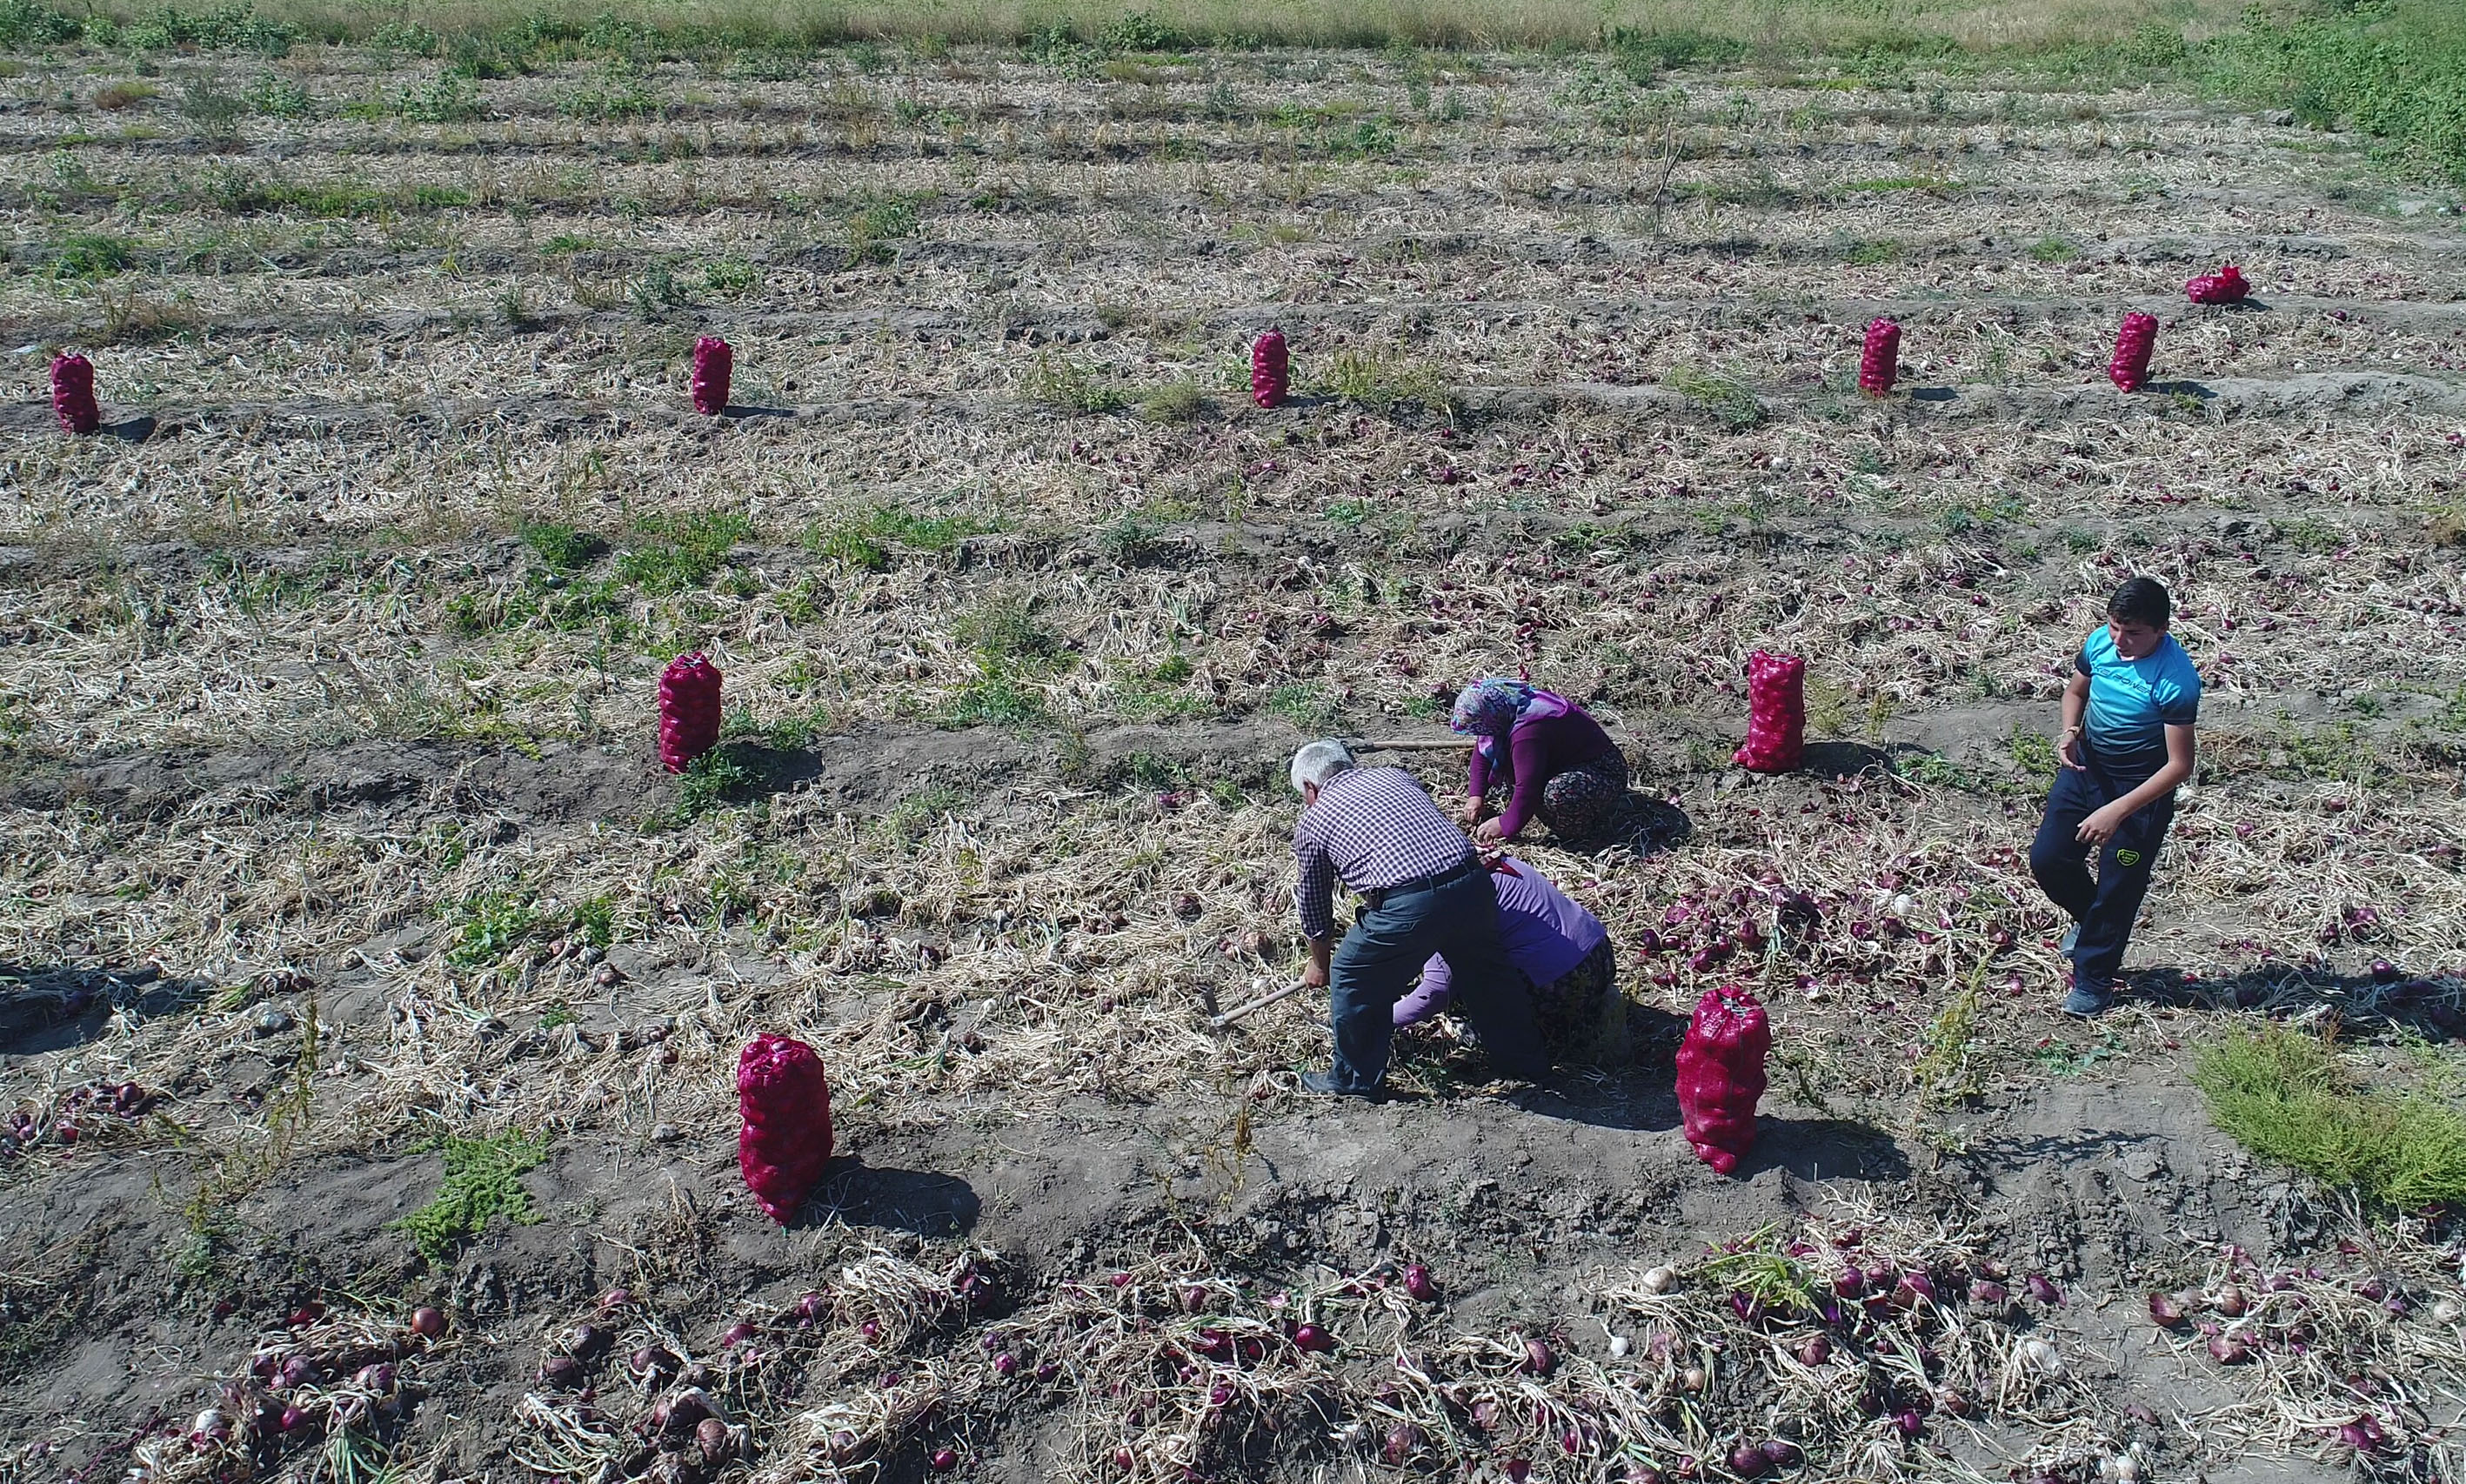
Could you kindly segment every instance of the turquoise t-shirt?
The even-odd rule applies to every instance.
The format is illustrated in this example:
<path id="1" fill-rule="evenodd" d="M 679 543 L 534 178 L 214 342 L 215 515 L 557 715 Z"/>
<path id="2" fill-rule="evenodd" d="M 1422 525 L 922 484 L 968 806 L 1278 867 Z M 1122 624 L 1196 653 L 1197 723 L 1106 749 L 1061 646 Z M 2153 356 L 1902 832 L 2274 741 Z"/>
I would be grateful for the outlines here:
<path id="1" fill-rule="evenodd" d="M 2083 725 L 2088 747 L 2108 766 L 2119 770 L 2154 772 L 2166 762 L 2164 727 L 2196 723 L 2202 683 L 2187 654 L 2171 636 L 2163 638 L 2151 655 L 2131 662 L 2120 657 L 2103 625 L 2087 639 L 2075 660 L 2076 670 L 2091 680 Z"/>

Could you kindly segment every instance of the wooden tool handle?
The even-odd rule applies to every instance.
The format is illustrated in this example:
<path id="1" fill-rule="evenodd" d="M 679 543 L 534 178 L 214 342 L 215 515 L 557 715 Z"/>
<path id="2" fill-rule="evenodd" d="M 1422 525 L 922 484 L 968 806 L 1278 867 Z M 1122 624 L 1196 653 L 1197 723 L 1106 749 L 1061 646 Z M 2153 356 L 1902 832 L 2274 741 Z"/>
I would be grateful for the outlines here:
<path id="1" fill-rule="evenodd" d="M 1220 1027 L 1260 1009 L 1277 1002 L 1300 992 L 1308 986 L 1298 981 L 1210 1018 L 1209 1023 L 1213 1027 Z"/>
<path id="2" fill-rule="evenodd" d="M 1443 739 L 1418 738 L 1375 739 L 1365 740 L 1357 744 L 1360 751 L 1447 751 L 1470 747 L 1475 739 L 1468 736 Z"/>

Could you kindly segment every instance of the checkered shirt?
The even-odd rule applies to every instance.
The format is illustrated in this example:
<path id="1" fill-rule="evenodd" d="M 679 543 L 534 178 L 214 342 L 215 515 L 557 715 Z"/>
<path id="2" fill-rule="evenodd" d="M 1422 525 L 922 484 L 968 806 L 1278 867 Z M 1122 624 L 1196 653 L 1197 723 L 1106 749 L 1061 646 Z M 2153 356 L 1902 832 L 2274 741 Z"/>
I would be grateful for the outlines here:
<path id="1" fill-rule="evenodd" d="M 1441 874 L 1463 865 L 1473 854 L 1471 843 L 1411 776 L 1397 768 L 1350 768 L 1330 778 L 1295 826 L 1294 850 L 1299 868 L 1294 900 L 1302 931 L 1314 941 L 1333 933 L 1332 890 L 1336 881 L 1356 891 L 1381 889 Z"/>

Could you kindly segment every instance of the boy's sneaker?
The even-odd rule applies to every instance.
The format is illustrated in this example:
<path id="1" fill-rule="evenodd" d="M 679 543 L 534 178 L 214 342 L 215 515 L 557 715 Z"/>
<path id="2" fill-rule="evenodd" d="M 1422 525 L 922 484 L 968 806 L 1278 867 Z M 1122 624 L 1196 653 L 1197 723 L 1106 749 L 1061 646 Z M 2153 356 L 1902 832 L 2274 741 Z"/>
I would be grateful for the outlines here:
<path id="1" fill-rule="evenodd" d="M 2111 1007 L 2117 998 L 2114 984 L 2084 979 L 2075 976 L 2073 985 L 2061 1007 L 2065 1014 L 2084 1019 L 2096 1017 Z"/>

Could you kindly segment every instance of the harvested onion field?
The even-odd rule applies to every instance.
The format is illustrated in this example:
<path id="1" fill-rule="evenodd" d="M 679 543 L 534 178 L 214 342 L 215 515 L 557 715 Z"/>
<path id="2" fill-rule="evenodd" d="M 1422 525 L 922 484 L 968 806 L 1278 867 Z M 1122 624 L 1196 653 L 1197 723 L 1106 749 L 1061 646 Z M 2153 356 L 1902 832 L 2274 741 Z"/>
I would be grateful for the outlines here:
<path id="1" fill-rule="evenodd" d="M 0 1279 L 1 1478 L 111 1480 L 1356 1479 L 2459 1480 L 2466 1457 L 2459 1228 L 2418 1210 L 2459 1151 L 2388 1203 L 2348 1200 L 2220 1133 L 2191 1075 L 2204 1050 L 2264 1023 L 2297 1026 L 2358 1103 L 2455 1116 L 2466 1032 L 2466 256 L 2454 196 L 2374 173 L 2361 140 L 2143 85 L 1984 73 L 1688 70 L 1639 79 L 1602 56 L 859 48 L 661 61 L 616 34 L 527 75 L 468 82 L 403 51 L 21 56 L 5 78 L 7 452 L 0 482 Z M 1326 1061 L 1323 996 L 1209 1030 L 1207 1017 L 1295 973 L 1287 756 L 1308 735 L 1442 736 L 1440 691 L 1517 666 L 1586 702 L 1625 743 L 1644 798 L 1608 849 L 1525 846 L 1617 939 L 1632 1046 L 1530 1090 L 1440 1032 L 1404 1036 L 1386 1106 L 1306 1101 L 1293 1074 Z M 2208 686 L 2201 752 L 2116 1012 L 2063 1021 L 2056 921 L 2025 864 L 2071 655 L 2129 573 L 2163 576 Z M 757 1030 L 799 1035 L 828 1063 L 842 1157 L 791 1228 L 764 1218 L 736 1176 L 734 1055 Z M 1670 1053 L 1695 999 L 1723 980 L 1759 987 L 1777 1032 L 1760 1146 L 1730 1180 L 1697 1164 L 1678 1133 Z M 1730 769 L 1754 648 L 1809 659 L 1810 766 L 1771 779 Z M 726 672 L 727 745 L 682 780 L 653 760 L 659 670 L 699 647 Z M 94 355 L 106 428 L 73 440 L 54 428 L 42 371 L 55 346 Z M 2154 386 L 2126 396 L 2104 374 L 2127 310 L 2162 315 Z M 1246 344 L 1272 323 L 1291 337 L 1297 401 L 1248 406 Z M 685 366 L 698 334 L 735 346 L 731 415 L 692 413 Z M 1857 394 L 1859 328 L 1885 313 L 1905 326 L 1900 391 Z M 2256 286 L 2242 309 L 2194 309 L 2180 284 L 2231 258 Z M 1402 754 L 1446 798 L 1457 761 Z M 1776 890 L 1818 909 L 1777 934 Z"/>

